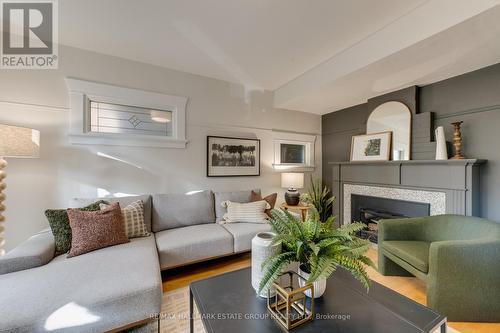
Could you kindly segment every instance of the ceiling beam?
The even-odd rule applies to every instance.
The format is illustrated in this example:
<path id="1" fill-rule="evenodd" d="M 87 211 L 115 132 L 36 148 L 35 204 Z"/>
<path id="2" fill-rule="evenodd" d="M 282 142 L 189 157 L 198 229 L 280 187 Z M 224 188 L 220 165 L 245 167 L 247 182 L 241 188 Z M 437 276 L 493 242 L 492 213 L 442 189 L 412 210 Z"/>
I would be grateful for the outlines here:
<path id="1" fill-rule="evenodd" d="M 500 5 L 500 0 L 430 0 L 395 21 L 341 52 L 274 91 L 274 107 L 296 110 L 295 104 L 302 99 L 306 98 L 315 92 L 330 84 L 355 72 L 405 49 L 415 44 L 442 32 L 473 17 Z M 299 110 L 307 112 L 311 110 Z"/>

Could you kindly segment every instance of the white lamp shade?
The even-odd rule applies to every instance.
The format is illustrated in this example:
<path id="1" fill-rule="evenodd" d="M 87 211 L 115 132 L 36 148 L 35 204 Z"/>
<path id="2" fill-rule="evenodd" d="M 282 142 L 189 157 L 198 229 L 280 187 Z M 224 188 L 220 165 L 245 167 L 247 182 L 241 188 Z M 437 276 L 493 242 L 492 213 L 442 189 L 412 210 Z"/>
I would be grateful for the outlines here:
<path id="1" fill-rule="evenodd" d="M 28 128 L 0 124 L 0 157 L 36 158 L 39 157 L 40 139 L 40 131 Z"/>
<path id="2" fill-rule="evenodd" d="M 284 188 L 292 188 L 296 189 L 303 188 L 304 184 L 304 174 L 302 173 L 282 173 L 281 176 L 281 187 Z"/>

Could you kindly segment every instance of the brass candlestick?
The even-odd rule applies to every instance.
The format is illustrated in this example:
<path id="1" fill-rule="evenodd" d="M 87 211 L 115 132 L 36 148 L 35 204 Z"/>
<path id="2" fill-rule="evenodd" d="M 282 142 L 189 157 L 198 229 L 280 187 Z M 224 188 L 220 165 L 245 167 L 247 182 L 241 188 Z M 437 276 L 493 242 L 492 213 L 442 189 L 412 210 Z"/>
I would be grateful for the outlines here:
<path id="1" fill-rule="evenodd" d="M 461 151 L 462 146 L 461 127 L 461 123 L 462 125 L 463 121 L 460 121 L 456 122 L 451 123 L 454 127 L 454 133 L 453 144 L 455 152 L 455 155 L 451 158 L 454 159 L 465 159 L 465 156 L 461 154 L 463 153 Z"/>

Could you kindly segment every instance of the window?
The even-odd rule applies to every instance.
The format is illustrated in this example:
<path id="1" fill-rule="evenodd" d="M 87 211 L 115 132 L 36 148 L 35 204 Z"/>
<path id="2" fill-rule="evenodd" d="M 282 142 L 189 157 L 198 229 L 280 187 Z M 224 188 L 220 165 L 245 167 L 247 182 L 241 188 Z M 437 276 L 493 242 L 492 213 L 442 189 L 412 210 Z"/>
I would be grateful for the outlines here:
<path id="1" fill-rule="evenodd" d="M 306 146 L 302 144 L 298 144 L 280 143 L 281 158 L 280 163 L 283 164 L 305 164 L 306 162 L 305 153 L 306 155 Z"/>
<path id="2" fill-rule="evenodd" d="M 172 130 L 172 112 L 170 111 L 131 106 L 127 106 L 118 104 L 105 103 L 96 101 L 90 101 L 90 132 L 103 133 L 119 133 L 136 134 L 171 137 L 173 133 Z"/>
<path id="3" fill-rule="evenodd" d="M 277 170 L 313 171 L 315 166 L 314 160 L 316 135 L 286 132 L 277 130 L 273 130 L 274 144 L 274 159 L 273 168 Z"/>
<path id="4" fill-rule="evenodd" d="M 69 88 L 71 105 L 70 110 L 70 142 L 76 144 L 118 145 L 127 146 L 173 148 L 185 148 L 187 142 L 185 135 L 185 110 L 188 98 L 115 86 L 68 78 L 66 80 Z"/>

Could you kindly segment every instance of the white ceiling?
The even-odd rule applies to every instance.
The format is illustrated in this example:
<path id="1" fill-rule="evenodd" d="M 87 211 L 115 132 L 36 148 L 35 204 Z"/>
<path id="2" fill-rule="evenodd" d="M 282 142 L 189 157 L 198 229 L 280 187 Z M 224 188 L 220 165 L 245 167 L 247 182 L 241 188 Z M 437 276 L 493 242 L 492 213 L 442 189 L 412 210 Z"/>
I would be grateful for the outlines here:
<path id="1" fill-rule="evenodd" d="M 346 48 L 354 44 L 409 12 L 426 0 L 213 0 L 168 0 L 164 1 L 110 0 L 59 0 L 60 40 L 63 44 L 207 76 L 245 84 L 251 87 L 274 90 Z"/>
<path id="2" fill-rule="evenodd" d="M 368 98 L 411 85 L 429 83 L 491 64 L 500 62 L 500 17 L 500 0 L 233 0 L 105 0 L 59 0 L 60 40 L 62 44 L 206 76 L 243 84 L 250 89 L 266 89 L 275 91 L 275 106 L 321 114 L 363 102 Z"/>

